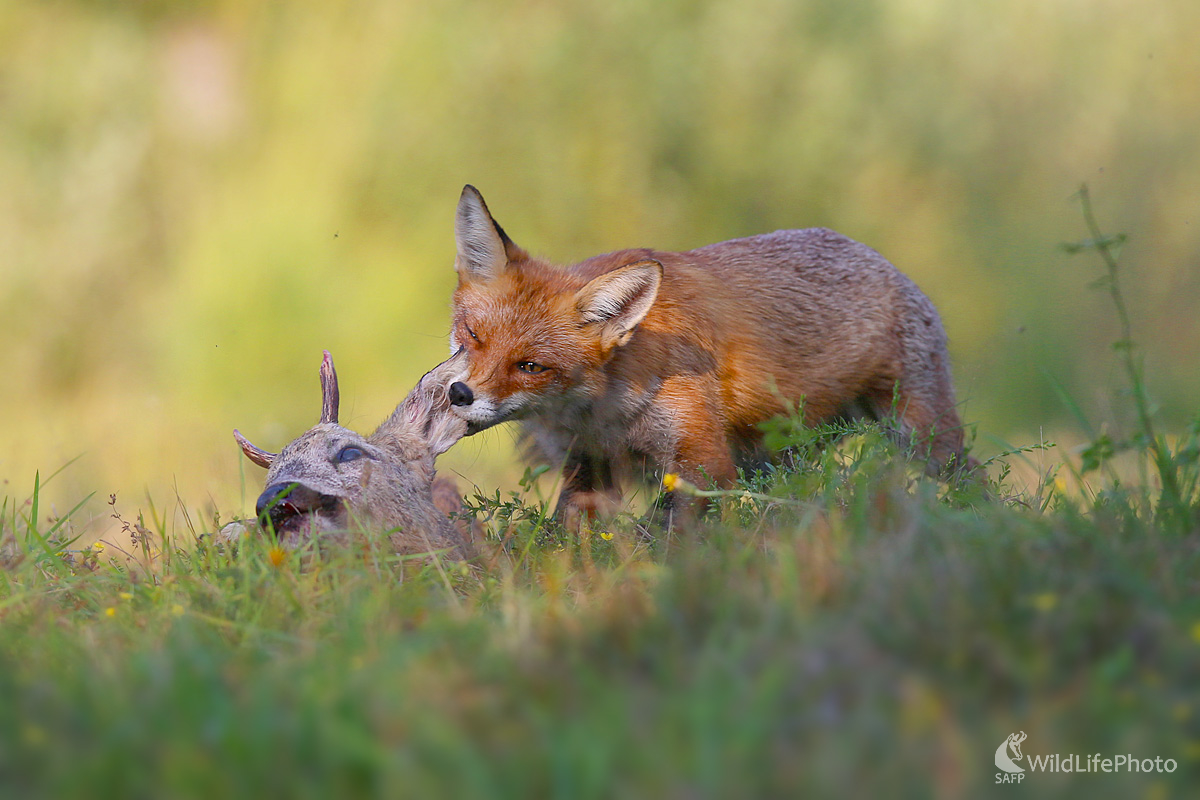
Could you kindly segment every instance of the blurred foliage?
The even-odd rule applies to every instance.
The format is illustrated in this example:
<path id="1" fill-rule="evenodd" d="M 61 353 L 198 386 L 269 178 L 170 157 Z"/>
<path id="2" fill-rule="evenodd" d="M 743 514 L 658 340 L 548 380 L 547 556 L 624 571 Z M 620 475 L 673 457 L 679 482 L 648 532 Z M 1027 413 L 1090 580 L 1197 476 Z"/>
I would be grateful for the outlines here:
<path id="1" fill-rule="evenodd" d="M 445 350 L 454 204 L 463 183 L 477 184 L 510 235 L 536 252 L 565 261 L 624 246 L 683 248 L 783 227 L 827 225 L 876 247 L 917 281 L 942 309 L 967 417 L 987 433 L 1025 443 L 1070 420 L 1056 385 L 1094 417 L 1110 418 L 1116 329 L 1102 296 L 1082 289 L 1096 275 L 1055 247 L 1084 233 L 1072 194 L 1086 179 L 1105 227 L 1126 232 L 1127 297 L 1165 418 L 1178 421 L 1195 411 L 1200 353 L 1200 224 L 1200 95 L 1200 6 L 1190 0 L 1025 0 L 988 4 L 933 0 L 562 1 L 292 3 L 18 0 L 0 6 L 0 331 L 9 390 L 0 394 L 0 478 L 19 480 L 84 454 L 44 495 L 63 504 L 88 492 L 206 497 L 228 510 L 256 492 L 258 471 L 240 463 L 229 432 L 236 424 L 266 448 L 280 446 L 316 419 L 319 351 L 332 349 L 344 379 L 344 422 L 369 430 Z M 443 462 L 486 488 L 520 475 L 504 431 L 462 442 Z"/>

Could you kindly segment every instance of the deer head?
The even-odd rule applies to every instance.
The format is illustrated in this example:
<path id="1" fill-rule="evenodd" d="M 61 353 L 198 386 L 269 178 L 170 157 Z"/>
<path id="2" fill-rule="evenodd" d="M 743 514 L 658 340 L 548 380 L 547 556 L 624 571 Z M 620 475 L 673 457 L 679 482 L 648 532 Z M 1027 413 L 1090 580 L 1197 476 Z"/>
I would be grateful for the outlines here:
<path id="1" fill-rule="evenodd" d="M 339 388 L 330 352 L 325 351 L 320 371 L 323 398 L 320 421 L 276 455 L 256 447 L 235 429 L 234 435 L 246 457 L 268 470 L 264 489 L 255 506 L 261 524 L 276 534 L 285 546 L 295 547 L 318 535 L 337 537 L 357 523 L 388 529 L 396 552 L 413 553 L 447 549 L 459 558 L 471 555 L 470 544 L 433 502 L 434 459 L 465 435 L 467 424 L 451 412 L 445 388 L 463 369 L 462 350 L 426 374 L 392 414 L 368 437 L 338 425 Z"/>

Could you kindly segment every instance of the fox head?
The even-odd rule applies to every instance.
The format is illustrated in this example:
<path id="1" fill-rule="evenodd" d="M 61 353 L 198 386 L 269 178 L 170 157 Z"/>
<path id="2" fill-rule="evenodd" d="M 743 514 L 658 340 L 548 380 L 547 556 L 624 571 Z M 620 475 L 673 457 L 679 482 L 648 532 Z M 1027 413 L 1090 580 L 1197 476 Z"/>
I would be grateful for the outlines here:
<path id="1" fill-rule="evenodd" d="M 468 422 L 471 434 L 504 421 L 549 409 L 574 396 L 594 394 L 602 388 L 601 369 L 632 336 L 656 300 L 664 271 L 660 262 L 640 259 L 590 277 L 534 258 L 514 243 L 491 215 L 480 193 L 469 184 L 462 192 L 455 219 L 457 287 L 453 299 L 450 351 L 466 348 L 467 372 L 448 386 L 451 407 Z"/>

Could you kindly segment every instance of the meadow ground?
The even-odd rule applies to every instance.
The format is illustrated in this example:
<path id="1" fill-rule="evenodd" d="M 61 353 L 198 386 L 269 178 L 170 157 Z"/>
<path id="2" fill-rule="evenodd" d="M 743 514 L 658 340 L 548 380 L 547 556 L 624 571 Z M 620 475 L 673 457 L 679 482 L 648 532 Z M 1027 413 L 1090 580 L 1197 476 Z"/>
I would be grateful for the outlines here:
<path id="1" fill-rule="evenodd" d="M 1105 460 L 1091 473 L 1047 471 L 1037 487 L 1014 496 L 998 483 L 988 501 L 974 487 L 948 488 L 917 477 L 895 445 L 873 428 L 811 431 L 782 423 L 771 436 L 792 449 L 792 466 L 756 476 L 718 501 L 700 528 L 647 541 L 628 520 L 575 537 L 548 524 L 545 505 L 527 493 L 473 498 L 493 546 L 483 566 L 398 562 L 369 534 L 352 550 L 285 552 L 258 536 L 229 549 L 214 545 L 204 524 L 169 532 L 149 517 L 129 521 L 125 534 L 102 548 L 72 549 L 70 519 L 47 531 L 35 501 L 6 505 L 0 596 L 0 783 L 8 797 L 319 796 L 530 797 L 986 796 L 1019 790 L 997 782 L 993 751 L 1011 732 L 1026 732 L 1025 754 L 1173 759 L 1174 772 L 1024 773 L 1022 792 L 1057 796 L 1182 797 L 1200 781 L 1200 522 L 1195 469 L 1199 424 L 1168 453 L 1185 495 L 1177 506 L 1150 486 L 1129 488 Z M 1145 449 L 1124 457 L 1153 462 Z"/>

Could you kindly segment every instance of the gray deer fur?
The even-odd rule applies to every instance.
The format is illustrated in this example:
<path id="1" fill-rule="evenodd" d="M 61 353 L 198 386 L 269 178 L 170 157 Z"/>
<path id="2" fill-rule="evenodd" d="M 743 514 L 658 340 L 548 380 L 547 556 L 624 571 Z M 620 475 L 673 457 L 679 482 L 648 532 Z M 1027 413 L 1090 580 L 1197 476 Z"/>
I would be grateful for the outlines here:
<path id="1" fill-rule="evenodd" d="M 358 525 L 389 531 L 391 545 L 398 554 L 414 554 L 442 551 L 457 559 L 470 558 L 475 554 L 471 542 L 444 514 L 458 505 L 458 495 L 451 481 L 435 480 L 434 459 L 465 435 L 467 423 L 450 411 L 445 388 L 462 370 L 462 351 L 428 372 L 376 431 L 365 437 L 338 424 L 339 392 L 331 355 L 325 350 L 320 372 L 323 398 L 320 422 L 275 454 L 259 449 L 235 429 L 234 435 L 247 458 L 268 469 L 264 490 L 255 508 L 263 525 L 271 524 L 284 547 L 295 548 L 320 535 L 322 541 L 344 541 L 346 533 Z"/>

